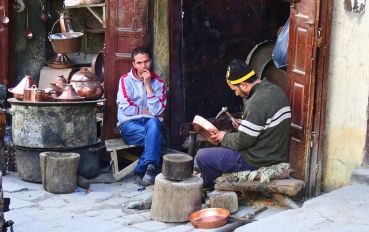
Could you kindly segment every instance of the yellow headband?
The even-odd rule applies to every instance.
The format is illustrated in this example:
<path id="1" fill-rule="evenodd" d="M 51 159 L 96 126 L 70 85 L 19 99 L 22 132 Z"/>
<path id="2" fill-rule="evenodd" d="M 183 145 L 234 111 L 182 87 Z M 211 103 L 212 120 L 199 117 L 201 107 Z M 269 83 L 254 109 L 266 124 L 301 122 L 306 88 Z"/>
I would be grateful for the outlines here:
<path id="1" fill-rule="evenodd" d="M 227 82 L 233 85 L 235 85 L 245 81 L 251 77 L 255 75 L 255 71 L 253 70 L 244 76 L 236 80 L 227 80 Z"/>

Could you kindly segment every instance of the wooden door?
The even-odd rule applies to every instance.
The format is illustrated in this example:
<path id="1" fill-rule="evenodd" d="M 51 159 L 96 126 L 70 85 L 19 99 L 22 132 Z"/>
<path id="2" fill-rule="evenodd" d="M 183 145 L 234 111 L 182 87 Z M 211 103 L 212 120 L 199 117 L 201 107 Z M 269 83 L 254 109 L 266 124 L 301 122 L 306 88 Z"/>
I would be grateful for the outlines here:
<path id="1" fill-rule="evenodd" d="M 0 25 L 0 54 L 1 52 L 0 59 L 0 84 L 7 84 L 8 82 L 8 64 L 9 44 L 8 36 L 9 34 L 9 23 L 8 25 L 4 24 L 1 20 Z M 9 17 L 8 6 L 8 0 L 0 0 L 0 15 L 2 19 L 4 15 L 4 14 L 8 17 Z"/>
<path id="2" fill-rule="evenodd" d="M 287 72 L 288 78 L 288 94 L 292 110 L 292 122 L 290 148 L 290 163 L 293 169 L 297 171 L 296 178 L 306 181 L 308 190 L 312 184 L 309 178 L 309 169 L 311 149 L 313 148 L 314 134 L 312 130 L 313 126 L 313 112 L 315 84 L 315 67 L 316 44 L 315 39 L 318 26 L 319 10 L 320 1 L 302 0 L 291 5 L 290 18 L 290 28 L 288 58 L 288 68 Z"/>
<path id="3" fill-rule="evenodd" d="M 105 65 L 104 63 L 105 71 L 104 85 L 105 89 L 105 96 L 107 100 L 104 117 L 104 138 L 108 139 L 120 136 L 116 127 L 116 114 L 117 110 L 116 103 L 116 98 L 119 80 L 121 75 L 129 71 L 132 65 L 131 58 L 131 51 L 136 47 L 148 44 L 149 40 L 148 25 L 148 0 L 107 0 L 106 3 L 107 8 L 106 21 L 105 46 Z"/>

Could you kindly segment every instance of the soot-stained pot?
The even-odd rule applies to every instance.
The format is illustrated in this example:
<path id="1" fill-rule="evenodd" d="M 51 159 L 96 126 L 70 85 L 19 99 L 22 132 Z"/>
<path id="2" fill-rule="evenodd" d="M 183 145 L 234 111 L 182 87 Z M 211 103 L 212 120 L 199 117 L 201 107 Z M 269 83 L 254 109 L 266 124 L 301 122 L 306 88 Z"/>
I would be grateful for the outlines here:
<path id="1" fill-rule="evenodd" d="M 75 73 L 72 77 L 70 81 L 70 82 L 76 91 L 79 96 L 84 97 L 89 100 L 94 100 L 98 99 L 102 96 L 104 92 L 103 85 L 98 81 L 97 80 L 97 76 L 93 73 L 91 72 L 87 69 L 81 69 L 81 70 Z"/>

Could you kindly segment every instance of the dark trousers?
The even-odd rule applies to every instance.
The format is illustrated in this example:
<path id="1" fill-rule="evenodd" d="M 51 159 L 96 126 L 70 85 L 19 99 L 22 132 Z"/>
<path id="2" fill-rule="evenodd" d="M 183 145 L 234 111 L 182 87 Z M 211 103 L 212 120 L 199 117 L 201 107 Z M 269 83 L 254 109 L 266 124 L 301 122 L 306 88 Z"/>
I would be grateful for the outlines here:
<path id="1" fill-rule="evenodd" d="M 215 179 L 225 173 L 237 172 L 241 171 L 250 170 L 252 171 L 258 169 L 246 163 L 239 152 L 228 148 L 218 147 L 213 148 L 204 148 L 199 150 L 196 155 L 195 159 L 201 171 L 201 176 L 204 181 L 204 187 L 214 187 L 214 183 Z"/>

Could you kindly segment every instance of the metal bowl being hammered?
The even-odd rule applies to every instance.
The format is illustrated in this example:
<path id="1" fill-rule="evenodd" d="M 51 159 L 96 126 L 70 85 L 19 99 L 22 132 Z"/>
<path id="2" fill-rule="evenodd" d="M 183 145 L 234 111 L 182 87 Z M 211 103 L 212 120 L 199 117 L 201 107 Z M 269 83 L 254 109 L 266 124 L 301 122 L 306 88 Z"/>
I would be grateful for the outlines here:
<path id="1" fill-rule="evenodd" d="M 230 214 L 230 211 L 226 209 L 222 208 L 206 208 L 208 209 L 203 209 L 195 212 L 190 215 L 189 218 L 194 227 L 199 228 L 204 228 L 206 229 L 219 227 L 225 225 Z"/>

